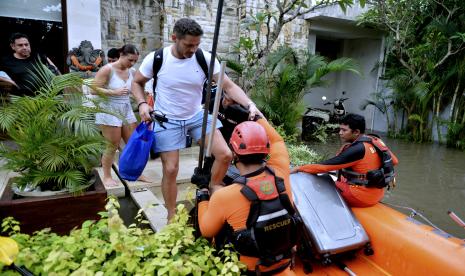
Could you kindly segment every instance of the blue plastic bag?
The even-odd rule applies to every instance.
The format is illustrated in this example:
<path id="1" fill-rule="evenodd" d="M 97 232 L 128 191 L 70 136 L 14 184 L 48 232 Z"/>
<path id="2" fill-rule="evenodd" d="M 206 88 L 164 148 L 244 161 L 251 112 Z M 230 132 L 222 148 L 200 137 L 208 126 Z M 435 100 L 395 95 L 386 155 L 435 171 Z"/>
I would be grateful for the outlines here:
<path id="1" fill-rule="evenodd" d="M 130 181 L 134 181 L 138 179 L 142 173 L 148 161 L 150 150 L 154 141 L 154 135 L 153 131 L 149 128 L 151 123 L 142 122 L 138 125 L 136 129 L 132 134 L 120 157 L 119 162 L 119 173 L 122 178 Z"/>

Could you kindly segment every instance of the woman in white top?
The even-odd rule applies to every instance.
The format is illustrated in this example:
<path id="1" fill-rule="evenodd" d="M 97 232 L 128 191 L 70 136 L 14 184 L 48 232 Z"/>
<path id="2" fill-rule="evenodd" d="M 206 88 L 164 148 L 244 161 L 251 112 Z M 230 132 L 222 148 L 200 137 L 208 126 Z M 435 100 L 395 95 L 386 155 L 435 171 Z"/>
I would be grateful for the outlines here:
<path id="1" fill-rule="evenodd" d="M 122 137 L 126 144 L 130 136 L 136 126 L 137 120 L 132 109 L 129 98 L 132 79 L 135 70 L 132 68 L 137 61 L 139 56 L 139 52 L 135 46 L 127 43 L 126 45 L 119 49 L 120 56 L 118 60 L 103 67 L 97 73 L 95 79 L 95 85 L 102 88 L 97 92 L 107 96 L 101 104 L 101 108 L 109 111 L 114 114 L 117 114 L 119 117 L 110 114 L 102 113 L 96 114 L 96 124 L 100 125 L 103 135 L 110 143 L 110 145 L 102 157 L 102 164 L 104 176 L 103 179 L 104 186 L 115 186 L 116 182 L 111 175 L 111 168 L 116 151 L 119 147 Z"/>

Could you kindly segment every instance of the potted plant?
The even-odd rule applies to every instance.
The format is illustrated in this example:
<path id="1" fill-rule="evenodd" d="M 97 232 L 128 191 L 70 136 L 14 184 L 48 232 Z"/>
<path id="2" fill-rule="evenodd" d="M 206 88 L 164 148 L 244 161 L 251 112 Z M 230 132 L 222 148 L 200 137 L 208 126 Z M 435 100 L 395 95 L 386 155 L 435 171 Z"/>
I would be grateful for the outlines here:
<path id="1" fill-rule="evenodd" d="M 77 93 L 84 83 L 76 73 L 54 76 L 45 68 L 37 78 L 41 85 L 35 96 L 12 96 L 10 102 L 0 107 L 0 128 L 8 133 L 14 145 L 0 144 L 0 157 L 5 160 L 4 168 L 17 172 L 18 176 L 10 180 L 0 200 L 0 217 L 13 216 L 20 221 L 25 231 L 30 232 L 50 226 L 54 231 L 62 233 L 66 232 L 86 219 L 98 218 L 97 212 L 103 210 L 107 193 L 93 169 L 97 164 L 106 143 L 94 122 L 94 114 L 101 111 L 97 108 L 83 105 L 84 97 L 82 93 Z M 42 193 L 45 197 L 35 197 Z"/>

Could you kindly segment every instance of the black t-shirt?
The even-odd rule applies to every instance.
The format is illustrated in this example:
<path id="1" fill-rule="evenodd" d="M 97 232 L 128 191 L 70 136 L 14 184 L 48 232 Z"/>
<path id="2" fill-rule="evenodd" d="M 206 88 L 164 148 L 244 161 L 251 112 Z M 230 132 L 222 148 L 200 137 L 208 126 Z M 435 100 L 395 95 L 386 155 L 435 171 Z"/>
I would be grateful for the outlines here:
<path id="1" fill-rule="evenodd" d="M 19 90 L 13 92 L 13 94 L 22 95 L 34 95 L 34 92 L 38 89 L 39 85 L 37 80 L 41 74 L 37 71 L 38 66 L 42 66 L 44 64 L 40 59 L 38 54 L 31 54 L 30 58 L 24 59 L 18 59 L 12 54 L 3 57 L 0 61 L 0 71 L 5 71 L 15 83 L 19 86 Z"/>

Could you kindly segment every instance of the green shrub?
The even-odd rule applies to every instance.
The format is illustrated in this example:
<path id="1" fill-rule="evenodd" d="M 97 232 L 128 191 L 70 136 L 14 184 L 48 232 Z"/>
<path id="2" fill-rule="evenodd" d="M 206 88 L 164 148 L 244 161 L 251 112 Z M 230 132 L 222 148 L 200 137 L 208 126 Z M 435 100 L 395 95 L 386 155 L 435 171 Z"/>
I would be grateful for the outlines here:
<path id="1" fill-rule="evenodd" d="M 298 133 L 288 134 L 286 132 L 283 125 L 275 126 L 274 126 L 272 122 L 270 122 L 271 124 L 286 143 L 287 144 L 295 144 L 297 143 Z"/>
<path id="2" fill-rule="evenodd" d="M 238 254 L 227 248 L 217 252 L 205 238 L 194 239 L 194 229 L 187 223 L 189 216 L 183 205 L 179 205 L 173 222 L 157 233 L 141 226 L 148 223 L 142 219 L 141 210 L 135 219 L 139 222 L 126 227 L 118 214 L 119 205 L 116 199 L 110 198 L 106 207 L 107 211 L 101 213 L 101 219 L 97 221 L 87 221 L 83 223 L 81 228 L 73 230 L 66 236 L 59 236 L 46 229 L 35 233 L 31 236 L 17 232 L 17 225 L 13 223 L 11 218 L 3 221 L 2 226 L 2 231 L 10 234 L 13 239 L 18 243 L 20 250 L 15 262 L 16 265 L 23 265 L 36 275 L 186 275 L 239 275 L 245 267 L 239 260 Z M 0 274 L 6 273 L 0 266 Z"/>
<path id="3" fill-rule="evenodd" d="M 311 139 L 318 141 L 325 144 L 327 143 L 328 137 L 330 133 L 334 132 L 334 130 L 339 128 L 339 124 L 320 124 L 316 129 L 311 135 Z"/>
<path id="4" fill-rule="evenodd" d="M 296 166 L 304 165 L 305 164 L 316 163 L 322 160 L 323 160 L 323 156 L 311 149 L 306 145 L 302 144 L 299 145 L 293 144 L 289 145 L 288 146 L 288 150 L 290 158 L 290 161 L 291 165 Z"/>
<path id="5" fill-rule="evenodd" d="M 456 123 L 448 123 L 447 126 L 448 127 L 447 134 L 447 146 L 451 147 L 455 147 L 460 149 L 465 150 L 465 126 L 464 124 Z"/>

